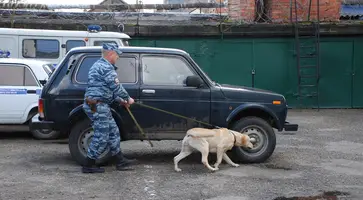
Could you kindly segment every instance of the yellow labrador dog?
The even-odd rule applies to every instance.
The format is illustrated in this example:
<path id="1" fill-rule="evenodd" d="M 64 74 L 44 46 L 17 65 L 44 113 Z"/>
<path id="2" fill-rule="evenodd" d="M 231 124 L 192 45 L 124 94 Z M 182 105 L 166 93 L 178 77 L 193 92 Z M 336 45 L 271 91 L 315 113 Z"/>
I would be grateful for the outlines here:
<path id="1" fill-rule="evenodd" d="M 218 166 L 219 166 L 222 161 L 222 158 L 229 164 L 237 168 L 239 165 L 235 163 L 227 156 L 226 151 L 227 151 L 233 148 L 233 146 L 241 146 L 249 148 L 253 148 L 253 144 L 252 144 L 248 135 L 244 134 L 224 128 L 213 129 L 197 128 L 193 128 L 188 130 L 182 142 L 181 152 L 176 156 L 174 158 L 174 165 L 175 171 L 179 172 L 182 170 L 178 167 L 178 163 L 183 159 L 191 154 L 194 148 L 195 149 L 202 153 L 202 162 L 209 170 L 214 171 L 219 170 Z M 210 166 L 208 162 L 208 158 L 209 152 L 216 153 L 217 157 L 216 163 L 214 164 L 214 168 Z"/>

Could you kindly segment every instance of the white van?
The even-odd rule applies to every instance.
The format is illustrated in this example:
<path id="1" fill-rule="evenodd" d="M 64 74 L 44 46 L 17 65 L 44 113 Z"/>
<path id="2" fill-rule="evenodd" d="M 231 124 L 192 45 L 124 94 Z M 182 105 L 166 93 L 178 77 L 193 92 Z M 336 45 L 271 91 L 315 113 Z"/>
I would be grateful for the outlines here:
<path id="1" fill-rule="evenodd" d="M 99 46 L 106 42 L 113 42 L 121 46 L 128 46 L 128 40 L 131 39 L 128 35 L 120 32 L 115 32 L 101 31 L 101 27 L 97 25 L 91 25 L 84 31 L 58 30 L 26 29 L 8 28 L 0 28 L 0 49 L 3 51 L 10 51 L 10 58 L 15 58 L 38 59 L 51 62 L 54 66 L 61 61 L 61 60 L 70 49 L 74 47 L 85 46 Z"/>

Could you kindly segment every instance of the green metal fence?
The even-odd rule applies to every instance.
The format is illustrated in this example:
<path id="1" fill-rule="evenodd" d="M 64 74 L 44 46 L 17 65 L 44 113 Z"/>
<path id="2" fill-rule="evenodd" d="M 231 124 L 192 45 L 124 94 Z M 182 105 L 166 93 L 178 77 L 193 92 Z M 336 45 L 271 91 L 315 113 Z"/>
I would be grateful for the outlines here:
<path id="1" fill-rule="evenodd" d="M 170 47 L 182 49 L 188 52 L 203 70 L 214 80 L 220 83 L 232 84 L 259 88 L 269 90 L 283 94 L 286 97 L 290 107 L 298 107 L 297 95 L 297 71 L 294 50 L 294 38 L 251 38 L 245 39 L 237 38 L 217 39 L 193 38 L 170 38 L 166 39 L 158 38 L 133 38 L 130 45 L 137 46 Z M 340 37 L 338 38 L 321 38 L 320 47 L 320 80 L 319 89 L 320 95 L 319 100 L 320 108 L 363 108 L 363 38 Z M 312 108 L 317 106 L 316 99 L 305 98 L 301 102 L 303 106 Z"/>

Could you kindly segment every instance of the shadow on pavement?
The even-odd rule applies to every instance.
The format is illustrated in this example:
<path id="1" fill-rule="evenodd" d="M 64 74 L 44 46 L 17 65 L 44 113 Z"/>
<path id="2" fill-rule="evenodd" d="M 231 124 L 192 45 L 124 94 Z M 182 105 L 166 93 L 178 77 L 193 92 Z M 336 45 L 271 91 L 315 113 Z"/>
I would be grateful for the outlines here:
<path id="1" fill-rule="evenodd" d="M 0 132 L 0 139 L 14 140 L 15 139 L 30 139 L 35 140 L 30 132 L 26 132 L 24 131 L 20 132 L 16 131 L 18 132 L 13 132 L 7 131 L 9 132 Z"/>
<path id="2" fill-rule="evenodd" d="M 338 191 L 326 191 L 322 193 L 322 194 L 314 196 L 298 197 L 278 197 L 272 200 L 336 200 L 341 199 L 337 197 L 346 197 L 350 195 L 350 193 Z"/>

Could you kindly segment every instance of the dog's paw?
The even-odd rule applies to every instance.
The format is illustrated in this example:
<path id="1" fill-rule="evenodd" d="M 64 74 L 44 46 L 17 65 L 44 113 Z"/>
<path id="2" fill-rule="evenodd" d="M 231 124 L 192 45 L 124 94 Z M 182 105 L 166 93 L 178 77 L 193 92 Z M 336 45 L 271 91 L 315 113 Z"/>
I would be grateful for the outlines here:
<path id="1" fill-rule="evenodd" d="M 177 172 L 181 172 L 182 170 L 179 168 L 175 168 L 176 173 Z"/>
<path id="2" fill-rule="evenodd" d="M 217 167 L 213 167 L 215 168 L 211 168 L 210 171 L 213 172 L 218 171 L 220 169 Z"/>
<path id="3" fill-rule="evenodd" d="M 237 164 L 232 164 L 233 167 L 239 167 L 241 165 Z"/>

